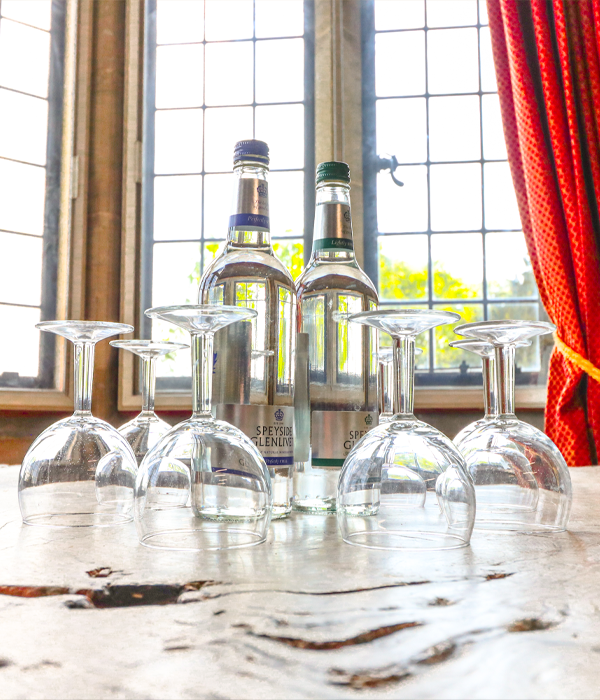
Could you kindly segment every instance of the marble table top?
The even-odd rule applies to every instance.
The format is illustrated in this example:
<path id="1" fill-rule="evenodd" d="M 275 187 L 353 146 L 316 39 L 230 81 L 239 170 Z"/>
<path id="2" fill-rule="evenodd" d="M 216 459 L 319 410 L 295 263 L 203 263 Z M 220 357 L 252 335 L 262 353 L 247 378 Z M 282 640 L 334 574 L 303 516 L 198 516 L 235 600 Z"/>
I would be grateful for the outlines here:
<path id="1" fill-rule="evenodd" d="M 48 529 L 22 526 L 16 496 L 18 467 L 2 467 L 0 477 L 0 698 L 339 698 L 600 698 L 600 468 L 573 469 L 574 502 L 569 531 L 558 535 L 521 536 L 474 533 L 470 548 L 446 552 L 392 553 L 347 546 L 339 538 L 335 517 L 299 515 L 272 524 L 268 543 L 250 549 L 197 554 L 151 550 L 138 545 L 134 524 L 95 531 Z"/>

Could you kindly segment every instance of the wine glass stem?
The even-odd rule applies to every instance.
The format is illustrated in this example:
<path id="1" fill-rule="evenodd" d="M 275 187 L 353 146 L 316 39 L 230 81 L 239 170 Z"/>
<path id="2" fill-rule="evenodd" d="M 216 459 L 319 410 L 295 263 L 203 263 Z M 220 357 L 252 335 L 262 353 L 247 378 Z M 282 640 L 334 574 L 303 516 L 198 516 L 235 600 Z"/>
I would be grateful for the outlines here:
<path id="1" fill-rule="evenodd" d="M 211 418 L 213 363 L 213 333 L 193 333 L 191 347 L 192 353 L 192 384 L 193 418 Z"/>
<path id="2" fill-rule="evenodd" d="M 496 380 L 498 391 L 498 408 L 500 415 L 514 415 L 515 374 L 515 347 L 512 345 L 504 345 L 495 348 Z"/>
<path id="3" fill-rule="evenodd" d="M 91 414 L 92 393 L 95 343 L 87 341 L 74 343 L 74 406 L 76 415 L 87 415 Z"/>
<path id="4" fill-rule="evenodd" d="M 495 368 L 495 360 L 491 357 L 483 357 L 483 366 L 482 370 L 483 378 L 484 396 L 485 416 L 489 417 L 498 415 L 498 394 L 496 385 Z"/>
<path id="5" fill-rule="evenodd" d="M 413 415 L 414 399 L 414 368 L 415 346 L 415 338 L 411 336 L 401 336 L 393 339 L 394 346 L 392 370 L 395 382 L 394 387 L 393 410 L 394 414 L 407 415 Z"/>
<path id="6" fill-rule="evenodd" d="M 144 357 L 142 360 L 142 413 L 153 413 L 155 405 L 155 358 L 150 358 Z"/>

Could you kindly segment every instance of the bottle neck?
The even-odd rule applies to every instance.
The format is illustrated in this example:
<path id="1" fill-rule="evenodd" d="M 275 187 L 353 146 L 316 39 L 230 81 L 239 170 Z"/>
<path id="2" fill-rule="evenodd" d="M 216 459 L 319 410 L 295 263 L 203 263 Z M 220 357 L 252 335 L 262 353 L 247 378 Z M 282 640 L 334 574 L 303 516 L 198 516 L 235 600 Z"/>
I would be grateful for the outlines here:
<path id="1" fill-rule="evenodd" d="M 350 198 L 350 187 L 347 183 L 336 181 L 326 181 L 318 185 L 316 191 L 315 219 L 313 237 L 312 258 L 316 260 L 337 261 L 354 261 L 355 257 L 354 248 L 351 215 Z"/>
<path id="2" fill-rule="evenodd" d="M 234 165 L 235 186 L 231 214 L 229 219 L 228 248 L 253 248 L 267 250 L 271 249 L 268 188 L 268 167 L 262 164 L 248 161 L 242 161 Z"/>

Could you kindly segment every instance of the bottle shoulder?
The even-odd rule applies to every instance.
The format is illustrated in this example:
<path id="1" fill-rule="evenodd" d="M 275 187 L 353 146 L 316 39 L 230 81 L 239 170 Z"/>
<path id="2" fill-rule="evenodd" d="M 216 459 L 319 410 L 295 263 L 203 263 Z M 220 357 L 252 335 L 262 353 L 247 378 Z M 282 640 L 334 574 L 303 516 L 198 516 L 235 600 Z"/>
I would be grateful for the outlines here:
<path id="1" fill-rule="evenodd" d="M 253 248 L 234 248 L 228 250 L 226 246 L 220 255 L 216 257 L 206 269 L 200 281 L 200 291 L 213 287 L 223 280 L 233 277 L 246 278 L 270 278 L 288 288 L 295 290 L 294 281 L 290 273 L 280 260 L 271 253 Z"/>
<path id="2" fill-rule="evenodd" d="M 333 289 L 342 289 L 350 291 L 355 291 L 373 298 L 378 302 L 378 294 L 370 278 L 355 261 L 349 262 L 337 262 L 313 260 L 301 274 L 296 281 L 299 299 L 306 294 Z"/>

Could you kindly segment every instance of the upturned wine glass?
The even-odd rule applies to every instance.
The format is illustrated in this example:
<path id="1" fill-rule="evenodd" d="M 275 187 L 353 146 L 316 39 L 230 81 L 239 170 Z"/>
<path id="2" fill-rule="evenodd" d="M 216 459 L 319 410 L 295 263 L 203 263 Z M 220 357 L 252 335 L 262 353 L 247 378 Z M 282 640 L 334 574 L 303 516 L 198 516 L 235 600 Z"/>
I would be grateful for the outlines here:
<path id="1" fill-rule="evenodd" d="M 19 475 L 19 505 L 25 524 L 55 527 L 100 527 L 120 524 L 132 520 L 133 501 L 137 464 L 130 446 L 123 436 L 110 424 L 93 416 L 91 412 L 95 344 L 111 336 L 133 331 L 133 327 L 126 324 L 84 321 L 46 321 L 37 324 L 36 328 L 62 336 L 74 343 L 74 398 L 75 410 L 72 416 L 58 421 L 41 433 L 32 444 L 24 458 Z"/>
<path id="2" fill-rule="evenodd" d="M 379 417 L 379 423 L 387 422 L 391 420 L 394 414 L 393 405 L 393 397 L 395 384 L 393 370 L 393 349 L 390 347 L 381 347 L 377 353 L 378 365 L 378 395 Z M 421 355 L 423 351 L 421 348 L 415 347 L 415 356 Z"/>
<path id="3" fill-rule="evenodd" d="M 344 541 L 351 544 L 380 549 L 452 549 L 465 546 L 469 543 L 475 515 L 475 493 L 461 454 L 449 439 L 436 429 L 413 416 L 415 338 L 419 333 L 461 318 L 455 313 L 433 310 L 388 309 L 354 314 L 348 320 L 376 328 L 392 335 L 395 385 L 394 392 L 394 414 L 393 419 L 370 430 L 355 446 L 345 460 L 338 483 L 338 522 Z"/>
<path id="4" fill-rule="evenodd" d="M 558 448 L 543 432 L 517 418 L 514 412 L 515 368 L 515 349 L 519 344 L 555 330 L 555 326 L 551 323 L 514 320 L 498 320 L 463 325 L 455 328 L 457 334 L 477 339 L 494 346 L 495 375 L 498 392 L 498 414 L 486 421 L 461 441 L 460 448 L 475 486 L 478 507 L 475 528 L 505 532 L 533 533 L 562 531 L 566 529 L 572 501 L 572 489 L 568 467 Z"/>
<path id="5" fill-rule="evenodd" d="M 170 430 L 171 426 L 166 422 L 157 416 L 154 410 L 156 371 L 156 359 L 181 349 L 190 347 L 184 344 L 165 341 L 158 341 L 134 339 L 110 341 L 111 346 L 127 350 L 142 358 L 142 409 L 139 415 L 119 428 L 119 432 L 124 436 L 131 446 L 139 465 L 148 450 L 164 435 Z"/>
<path id="6" fill-rule="evenodd" d="M 449 346 L 454 348 L 471 352 L 482 358 L 482 371 L 484 402 L 484 417 L 473 422 L 466 426 L 454 437 L 453 442 L 460 450 L 460 445 L 469 434 L 488 421 L 496 417 L 498 413 L 497 391 L 495 372 L 494 349 L 492 344 L 472 338 L 450 342 Z M 531 340 L 515 344 L 515 347 L 523 347 L 531 345 Z"/>
<path id="7" fill-rule="evenodd" d="M 234 322 L 245 322 L 257 315 L 256 311 L 244 307 L 220 305 L 186 305 L 153 308 L 146 311 L 147 316 L 164 320 L 188 331 L 191 336 L 193 414 L 191 418 L 176 425 L 149 450 L 141 463 L 137 480 L 135 516 L 140 542 L 146 546 L 164 549 L 197 550 L 236 548 L 259 544 L 265 540 L 272 513 L 273 501 L 271 481 L 268 469 L 257 447 L 238 429 L 224 421 L 214 419 L 211 412 L 213 364 L 213 339 L 215 332 Z"/>

